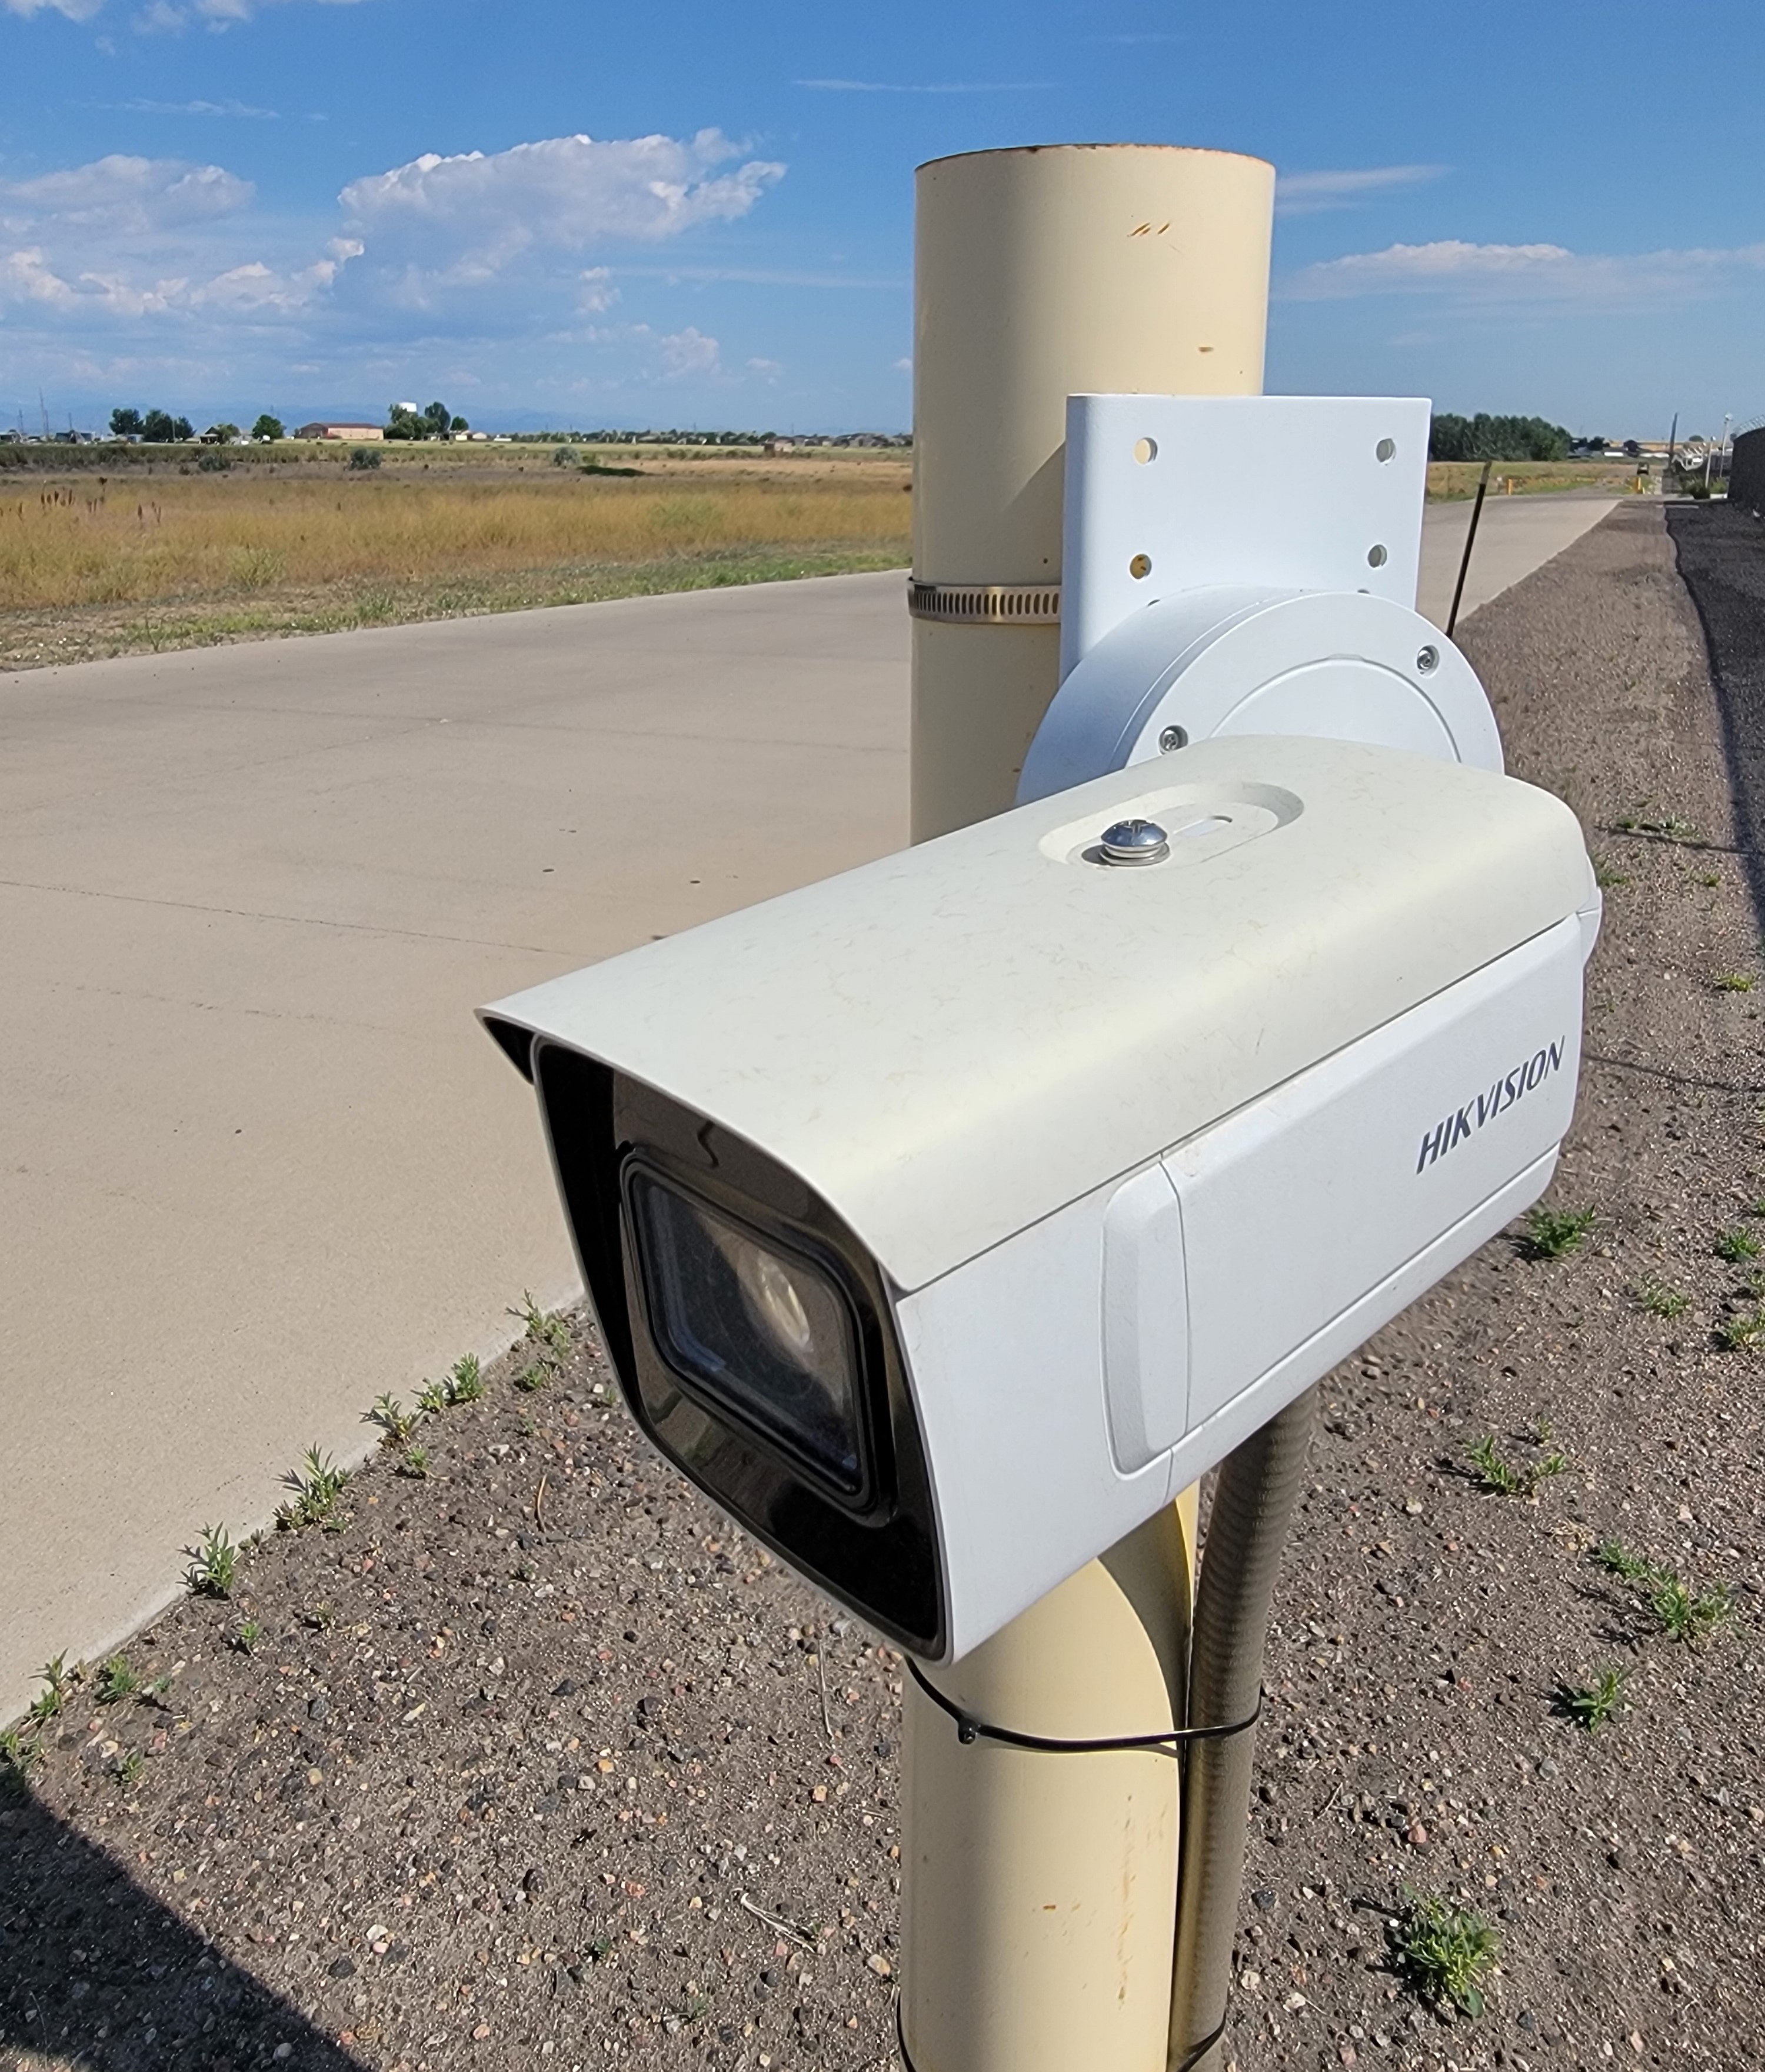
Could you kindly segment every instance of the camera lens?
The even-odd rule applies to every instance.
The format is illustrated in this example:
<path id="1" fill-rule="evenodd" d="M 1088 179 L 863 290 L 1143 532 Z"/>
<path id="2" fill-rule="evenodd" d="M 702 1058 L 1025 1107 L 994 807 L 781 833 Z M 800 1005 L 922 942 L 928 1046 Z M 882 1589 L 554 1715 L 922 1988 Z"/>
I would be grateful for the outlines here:
<path id="1" fill-rule="evenodd" d="M 693 1393 L 767 1437 L 843 1494 L 857 1494 L 864 1484 L 855 1332 L 849 1305 L 833 1278 L 821 1267 L 639 1165 L 630 1170 L 627 1191 L 652 1335 L 664 1359 Z"/>

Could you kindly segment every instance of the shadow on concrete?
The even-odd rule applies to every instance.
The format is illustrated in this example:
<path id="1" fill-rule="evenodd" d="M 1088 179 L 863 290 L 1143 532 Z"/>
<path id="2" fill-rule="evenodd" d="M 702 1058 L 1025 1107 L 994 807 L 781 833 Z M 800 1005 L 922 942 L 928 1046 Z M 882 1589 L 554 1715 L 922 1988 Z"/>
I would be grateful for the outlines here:
<path id="1" fill-rule="evenodd" d="M 1718 703 L 1736 817 L 1738 842 L 1756 915 L 1765 929 L 1765 524 L 1741 507 L 1713 502 L 1668 505 L 1665 516 L 1680 570 L 1702 626 Z"/>
<path id="2" fill-rule="evenodd" d="M 0 1796 L 0 2072 L 43 2062 L 96 2072 L 253 2072 L 260 2066 L 295 2072 L 362 2072 L 362 2062 L 319 2031 L 276 1992 L 228 1960 L 134 1881 L 121 1864 L 64 1824 L 26 1790 Z"/>

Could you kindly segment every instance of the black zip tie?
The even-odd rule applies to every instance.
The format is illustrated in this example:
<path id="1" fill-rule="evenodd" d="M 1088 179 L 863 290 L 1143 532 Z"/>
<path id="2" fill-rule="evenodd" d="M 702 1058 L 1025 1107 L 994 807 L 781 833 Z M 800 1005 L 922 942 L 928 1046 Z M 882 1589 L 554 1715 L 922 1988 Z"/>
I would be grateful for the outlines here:
<path id="1" fill-rule="evenodd" d="M 928 1680 L 911 1656 L 906 1657 L 907 1667 L 921 1691 L 956 1722 L 959 1739 L 965 1746 L 982 1737 L 1034 1752 L 1084 1753 L 1143 1750 L 1180 1758 L 1185 1744 L 1192 1741 L 1227 1738 L 1253 1729 L 1260 1718 L 1264 1694 L 1259 1690 L 1257 1708 L 1249 1717 L 1229 1725 L 1174 1729 L 1152 1735 L 1084 1740 L 1063 1740 L 1031 1735 L 984 1722 L 967 1713 Z"/>

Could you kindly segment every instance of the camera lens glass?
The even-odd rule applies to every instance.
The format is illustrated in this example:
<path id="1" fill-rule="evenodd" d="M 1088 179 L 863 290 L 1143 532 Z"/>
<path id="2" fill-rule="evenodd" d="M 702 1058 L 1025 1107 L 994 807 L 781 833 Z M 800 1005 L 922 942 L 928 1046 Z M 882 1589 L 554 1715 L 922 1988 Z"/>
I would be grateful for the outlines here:
<path id="1" fill-rule="evenodd" d="M 759 1235 L 708 1203 L 638 1166 L 629 1173 L 628 1199 L 652 1329 L 662 1355 L 682 1378 L 780 1445 L 842 1494 L 857 1494 L 864 1484 L 854 1331 L 849 1305 L 833 1280 L 813 1262 Z"/>

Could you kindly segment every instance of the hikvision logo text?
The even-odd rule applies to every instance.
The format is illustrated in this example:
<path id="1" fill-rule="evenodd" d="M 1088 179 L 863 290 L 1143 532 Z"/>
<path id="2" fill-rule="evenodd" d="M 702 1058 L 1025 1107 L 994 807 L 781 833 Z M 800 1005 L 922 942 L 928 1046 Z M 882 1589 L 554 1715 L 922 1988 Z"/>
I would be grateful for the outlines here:
<path id="1" fill-rule="evenodd" d="M 1415 1170 L 1418 1174 L 1438 1158 L 1443 1157 L 1558 1071 L 1563 1062 L 1565 1039 L 1559 1038 L 1538 1050 L 1531 1059 L 1513 1068 L 1484 1092 L 1479 1092 L 1454 1112 L 1445 1117 L 1422 1137 Z"/>

